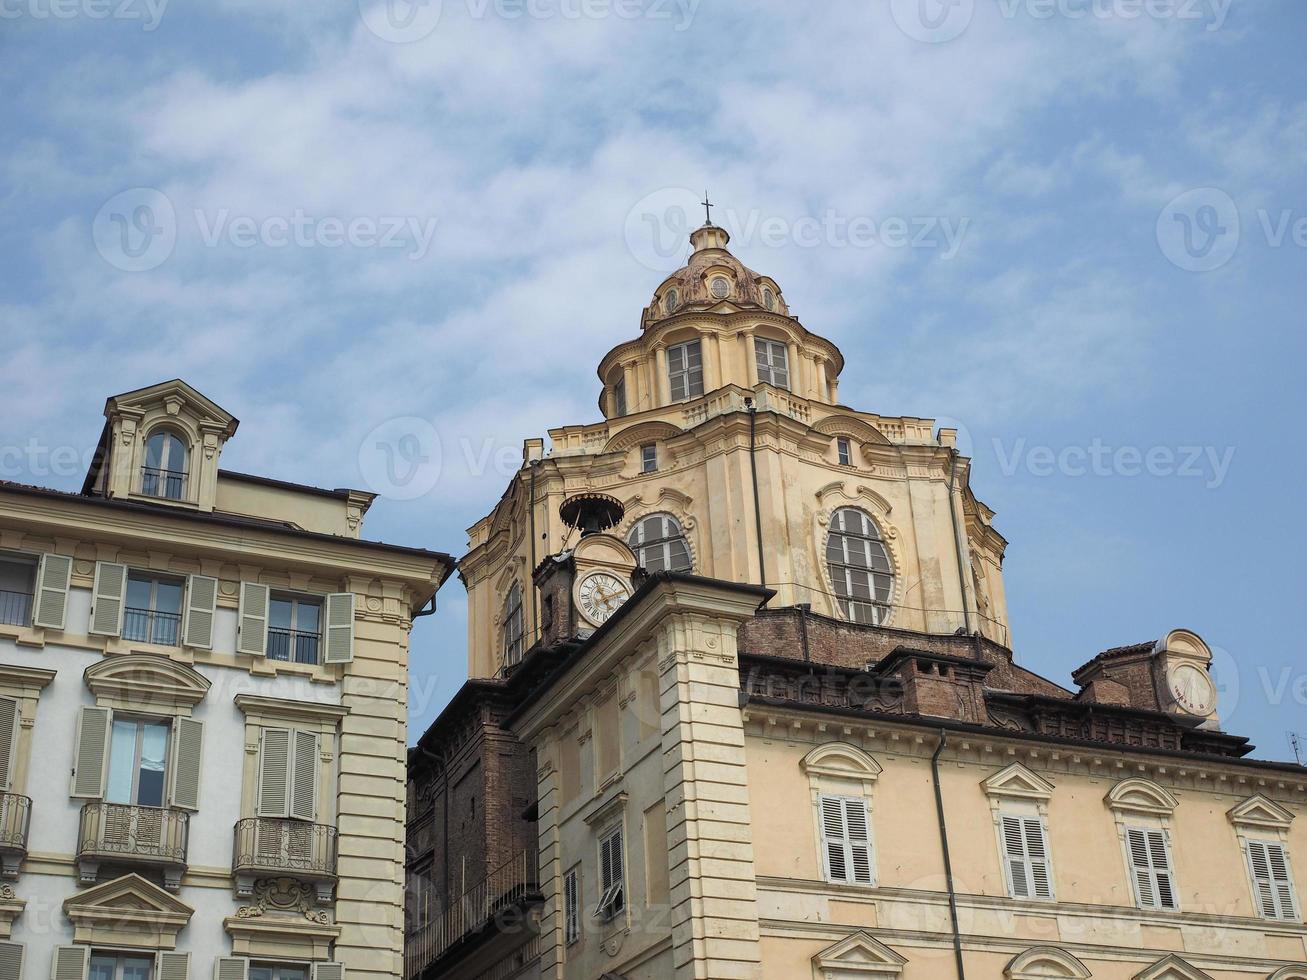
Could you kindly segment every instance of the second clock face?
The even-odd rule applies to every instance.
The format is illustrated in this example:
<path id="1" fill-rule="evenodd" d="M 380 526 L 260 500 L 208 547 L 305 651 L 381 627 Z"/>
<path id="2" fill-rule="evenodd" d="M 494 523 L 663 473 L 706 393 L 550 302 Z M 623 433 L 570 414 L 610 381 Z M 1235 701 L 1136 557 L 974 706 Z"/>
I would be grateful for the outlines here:
<path id="1" fill-rule="evenodd" d="M 606 572 L 594 572 L 583 578 L 578 584 L 576 590 L 576 598 L 578 609 L 585 618 L 597 626 L 602 625 L 632 595 L 630 585 L 617 575 Z"/>
<path id="2" fill-rule="evenodd" d="M 1216 709 L 1216 694 L 1215 687 L 1206 672 L 1191 664 L 1183 664 L 1172 669 L 1168 676 L 1168 685 L 1172 696 L 1178 705 L 1192 715 L 1203 717 L 1210 715 Z"/>

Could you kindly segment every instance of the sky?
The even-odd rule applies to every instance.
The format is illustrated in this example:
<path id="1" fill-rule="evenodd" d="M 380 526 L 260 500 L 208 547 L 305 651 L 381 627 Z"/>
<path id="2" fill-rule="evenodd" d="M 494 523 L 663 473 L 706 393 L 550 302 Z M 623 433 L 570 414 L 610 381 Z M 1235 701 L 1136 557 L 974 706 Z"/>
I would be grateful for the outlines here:
<path id="1" fill-rule="evenodd" d="M 462 555 L 468 527 L 492 508 L 520 461 L 521 441 L 559 425 L 598 421 L 596 366 L 606 350 L 638 334 L 641 309 L 679 263 L 705 187 L 740 259 L 779 282 L 793 313 L 845 352 L 841 401 L 863 411 L 940 419 L 974 458 L 973 487 L 1008 540 L 1006 581 L 1017 661 L 1060 682 L 1099 650 L 1193 628 L 1213 646 L 1225 728 L 1252 737 L 1262 758 L 1292 759 L 1289 731 L 1307 732 L 1307 666 L 1300 623 L 1307 537 L 1300 503 L 1304 276 L 1307 271 L 1307 5 L 1297 0 L 833 0 L 816 3 L 716 0 L 390 0 L 312 4 L 284 0 L 0 0 L 0 330 L 4 343 L 0 477 L 76 490 L 99 431 L 104 397 L 180 375 L 243 420 L 222 465 L 288 480 L 379 491 L 365 536 Z M 456 578 L 413 634 L 410 737 L 419 735 L 465 679 L 466 599 Z"/>

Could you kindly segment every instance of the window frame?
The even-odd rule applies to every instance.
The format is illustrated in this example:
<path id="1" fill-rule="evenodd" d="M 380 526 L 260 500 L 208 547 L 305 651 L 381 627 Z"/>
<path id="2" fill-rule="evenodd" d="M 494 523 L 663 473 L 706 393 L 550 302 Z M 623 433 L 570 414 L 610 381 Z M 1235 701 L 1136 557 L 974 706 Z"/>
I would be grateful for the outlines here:
<path id="1" fill-rule="evenodd" d="M 1243 845 L 1253 901 L 1258 917 L 1264 921 L 1292 923 L 1303 922 L 1302 908 L 1298 896 L 1289 847 L 1283 840 L 1258 837 L 1244 837 Z M 1271 889 L 1270 898 L 1275 914 L 1267 914 L 1253 856 L 1254 847 L 1264 848 L 1268 872 L 1268 883 Z M 1290 907 L 1284 908 L 1286 897 L 1278 893 L 1277 882 L 1271 862 L 1271 848 L 1277 849 L 1284 866 L 1285 878 L 1283 885 L 1288 891 L 1287 900 Z"/>
<path id="2" fill-rule="evenodd" d="M 998 817 L 1000 855 L 1009 898 L 1022 901 L 1056 902 L 1056 889 L 1047 821 L 1043 814 L 1033 807 L 1029 809 L 1009 805 L 999 806 Z M 1027 887 L 1027 895 L 1018 895 L 1012 865 L 1014 856 L 1008 845 L 1007 824 L 1008 820 L 1017 821 L 1023 850 L 1020 859 L 1025 872 L 1024 883 Z M 1039 842 L 1043 852 L 1039 859 L 1030 851 L 1029 824 L 1037 826 L 1040 837 Z M 1047 894 L 1039 895 L 1039 881 L 1035 871 L 1036 864 L 1043 864 Z"/>
<path id="3" fill-rule="evenodd" d="M 582 931 L 581 926 L 581 911 L 583 902 L 581 865 L 577 864 L 565 872 L 563 890 L 564 934 L 565 946 L 571 946 L 580 941 Z"/>
<path id="4" fill-rule="evenodd" d="M 754 350 L 759 382 L 768 384 L 787 391 L 791 391 L 791 372 L 788 358 L 789 350 L 787 343 L 764 336 L 754 336 Z M 776 358 L 779 353 L 780 367 L 776 362 Z"/>
<path id="5" fill-rule="evenodd" d="M 266 632 L 268 637 L 264 655 L 265 660 L 307 666 L 321 666 L 324 662 L 326 595 L 279 590 L 269 590 Z M 317 629 L 314 633 L 298 627 L 300 609 L 303 605 L 317 608 Z M 290 603 L 290 627 L 273 626 L 273 605 L 279 602 Z M 314 645 L 315 659 L 311 661 L 298 659 L 300 637 L 315 636 L 316 641 Z M 287 633 L 286 657 L 273 656 L 273 633 Z"/>
<path id="6" fill-rule="evenodd" d="M 626 382 L 624 374 L 614 382 L 612 387 L 613 395 L 613 399 L 614 417 L 625 417 L 628 413 L 628 408 Z"/>
<path id="7" fill-rule="evenodd" d="M 850 438 L 841 436 L 836 438 L 837 460 L 839 465 L 844 466 L 853 466 L 853 461 L 852 446 Z"/>
<path id="8" fill-rule="evenodd" d="M 1170 833 L 1167 827 L 1138 822 L 1124 824 L 1124 842 L 1132 889 L 1135 898 L 1136 908 L 1144 911 L 1181 912 L 1180 893 L 1176 882 L 1175 865 Z M 1139 874 L 1143 869 L 1136 863 L 1131 834 L 1143 834 L 1144 846 L 1149 862 L 1150 887 L 1156 897 L 1156 903 L 1146 903 L 1140 887 Z M 1166 867 L 1159 870 L 1155 864 L 1152 835 L 1160 835 Z M 1159 874 L 1165 874 L 1172 902 L 1168 905 L 1162 901 L 1162 892 Z"/>
<path id="9" fill-rule="evenodd" d="M 162 646 L 181 647 L 183 639 L 184 618 L 188 600 L 188 581 L 187 577 L 156 573 L 152 570 L 138 569 L 128 566 L 122 600 L 123 610 L 122 638 L 130 642 L 149 643 Z M 160 584 L 174 585 L 179 589 L 178 607 L 175 612 L 161 610 L 158 606 Z M 149 585 L 149 597 L 145 608 L 129 605 L 129 594 L 133 583 Z M 147 628 L 145 637 L 128 635 L 129 613 L 145 614 Z M 160 616 L 173 618 L 174 639 L 170 641 L 157 638 L 156 634 Z"/>
<path id="10" fill-rule="evenodd" d="M 702 340 L 697 337 L 666 347 L 666 365 L 669 399 L 673 404 L 692 400 L 704 395 L 704 377 L 702 347 Z M 684 393 L 677 394 L 677 383 L 679 379 Z M 680 367 L 674 367 L 673 361 L 679 358 Z M 697 359 L 697 363 L 692 363 L 692 357 Z"/>
<path id="11" fill-rule="evenodd" d="M 642 516 L 633 523 L 626 536 L 626 543 L 635 556 L 638 566 L 649 569 L 644 552 L 657 548 L 661 549 L 661 571 L 692 572 L 695 566 L 694 557 L 684 525 L 678 517 L 666 511 L 658 511 Z M 683 544 L 685 557 L 685 567 L 673 567 L 673 547 L 678 540 Z M 648 539 L 645 532 L 646 523 L 658 518 L 662 523 L 659 537 Z M 667 533 L 668 521 L 675 529 L 675 533 Z"/>
<path id="12" fill-rule="evenodd" d="M 658 471 L 658 452 L 656 443 L 647 443 L 640 446 L 641 456 L 641 473 L 646 474 Z"/>
<path id="13" fill-rule="evenodd" d="M 500 633 L 504 669 L 513 666 L 521 662 L 525 652 L 525 604 L 523 590 L 519 582 L 514 581 L 505 596 Z"/>
<path id="14" fill-rule="evenodd" d="M 306 962 L 267 960 L 256 960 L 251 958 L 248 964 L 246 976 L 248 980 L 255 980 L 254 970 L 271 970 L 267 980 L 291 980 L 283 975 L 282 971 L 294 970 L 298 972 L 294 980 L 312 980 L 312 964 Z"/>
<path id="15" fill-rule="evenodd" d="M 104 802 L 113 805 L 165 809 L 169 808 L 170 787 L 175 764 L 174 741 L 175 718 L 168 716 L 160 717 L 139 715 L 128 712 L 113 711 L 109 720 L 109 743 L 105 762 L 104 791 Z M 160 804 L 141 803 L 139 787 L 146 726 L 156 726 L 164 729 L 164 752 Z M 115 755 L 114 750 L 115 741 L 114 734 L 120 723 L 135 726 L 131 772 L 132 778 L 129 801 L 110 800 L 110 793 Z"/>
<path id="16" fill-rule="evenodd" d="M 840 616 L 848 622 L 877 626 L 887 626 L 892 620 L 897 577 L 893 557 L 880 524 L 866 511 L 856 506 L 841 506 L 832 511 L 827 526 L 827 535 L 823 550 L 823 557 L 835 604 Z M 866 560 L 865 566 L 851 563 L 850 541 L 863 541 Z M 845 515 L 857 515 L 864 523 L 863 528 L 870 528 L 869 534 L 850 530 Z M 869 598 L 863 599 L 855 595 L 855 576 L 860 574 L 866 577 L 865 585 Z M 841 539 L 842 562 L 834 562 L 829 555 L 832 543 L 837 536 Z M 854 614 L 855 607 L 866 607 L 872 611 L 871 619 L 864 619 Z M 878 597 L 877 576 L 886 580 L 884 599 Z M 876 567 L 876 547 L 884 561 L 884 569 Z"/>
<path id="17" fill-rule="evenodd" d="M 19 597 L 13 602 L 21 608 L 20 598 L 26 596 L 25 613 L 18 622 L 14 615 L 0 615 L 0 625 L 23 627 L 30 627 L 33 623 L 40 566 L 40 556 L 14 551 L 2 551 L 0 555 L 0 566 L 11 566 L 16 569 L 27 569 L 27 593 L 6 590 L 0 591 L 0 610 L 7 610 L 9 601 L 6 597 Z"/>
<path id="18" fill-rule="evenodd" d="M 870 799 L 865 796 L 823 792 L 817 796 L 817 817 L 819 829 L 823 880 L 830 884 L 862 888 L 876 888 L 878 879 Z M 839 811 L 842 833 L 838 838 L 831 835 L 828 820 L 828 805 L 835 805 Z M 866 836 L 860 839 L 855 837 L 849 820 L 850 810 L 855 808 L 861 812 Z M 841 846 L 845 877 L 837 878 L 831 862 L 831 850 L 834 845 Z M 856 849 L 859 845 L 865 849 L 866 880 L 858 880 Z"/>
<path id="19" fill-rule="evenodd" d="M 144 439 L 142 444 L 143 454 L 140 473 L 141 477 L 141 495 L 164 500 L 185 501 L 189 499 L 190 481 L 189 467 L 192 455 L 190 440 L 174 428 L 166 424 L 154 427 Z M 151 444 L 157 439 L 163 439 L 157 466 L 150 466 Z M 181 469 L 175 469 L 173 465 L 174 447 L 181 452 Z M 147 479 L 153 469 L 153 479 L 160 481 L 153 492 L 147 488 Z M 172 477 L 178 478 L 178 490 L 176 494 L 168 492 Z"/>
<path id="20" fill-rule="evenodd" d="M 603 922 L 612 922 L 624 914 L 628 905 L 626 898 L 626 862 L 624 826 L 620 822 L 598 836 L 598 861 L 601 896 L 595 907 L 594 917 Z"/>

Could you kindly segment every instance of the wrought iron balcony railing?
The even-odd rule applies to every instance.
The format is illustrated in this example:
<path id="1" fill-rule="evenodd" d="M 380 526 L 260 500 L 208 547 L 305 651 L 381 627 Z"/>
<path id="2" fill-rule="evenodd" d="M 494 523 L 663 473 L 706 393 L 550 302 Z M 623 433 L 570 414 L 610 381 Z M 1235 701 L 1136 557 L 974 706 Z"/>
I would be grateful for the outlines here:
<path id="1" fill-rule="evenodd" d="M 101 864 L 156 867 L 163 871 L 165 888 L 176 891 L 186 867 L 189 829 L 189 813 L 177 809 L 97 802 L 82 807 L 78 856 L 79 874 L 83 884 L 96 882 Z"/>
<path id="2" fill-rule="evenodd" d="M 317 664 L 319 660 L 320 633 L 272 627 L 268 631 L 267 658 L 301 664 Z"/>
<path id="3" fill-rule="evenodd" d="M 148 609 L 128 607 L 124 612 L 123 637 L 127 640 L 174 646 L 179 645 L 181 615 Z"/>
<path id="4" fill-rule="evenodd" d="M 31 623 L 32 605 L 32 595 L 28 593 L 0 590 L 0 623 L 19 626 L 26 626 Z"/>
<path id="5" fill-rule="evenodd" d="M 184 500 L 187 474 L 185 471 L 178 471 L 146 466 L 142 470 L 142 494 L 176 500 Z"/>
<path id="6" fill-rule="evenodd" d="M 0 793 L 0 872 L 6 878 L 16 878 L 22 861 L 27 851 L 28 835 L 30 827 L 31 799 L 25 796 L 9 793 Z"/>
<path id="7" fill-rule="evenodd" d="M 261 877 L 286 876 L 314 882 L 319 892 L 320 901 L 328 902 L 337 876 L 337 828 L 331 826 L 284 818 L 254 817 L 240 820 L 235 824 L 232 869 L 238 896 L 247 897 L 252 894 L 254 880 Z"/>

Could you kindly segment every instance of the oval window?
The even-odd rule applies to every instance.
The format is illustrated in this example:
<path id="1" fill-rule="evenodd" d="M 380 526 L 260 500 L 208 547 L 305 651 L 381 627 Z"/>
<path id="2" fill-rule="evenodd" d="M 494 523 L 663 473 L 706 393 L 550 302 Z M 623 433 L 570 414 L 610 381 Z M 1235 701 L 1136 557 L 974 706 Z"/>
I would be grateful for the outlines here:
<path id="1" fill-rule="evenodd" d="M 764 306 L 767 310 L 772 311 L 775 309 L 775 297 L 772 291 L 768 288 L 763 291 Z"/>
<path id="2" fill-rule="evenodd" d="M 668 291 L 665 298 L 665 308 L 668 313 L 674 312 L 679 304 L 679 296 L 676 288 Z"/>
<path id="3" fill-rule="evenodd" d="M 719 299 L 727 297 L 730 292 L 730 282 L 724 277 L 718 276 L 711 281 L 711 289 L 713 296 Z"/>

